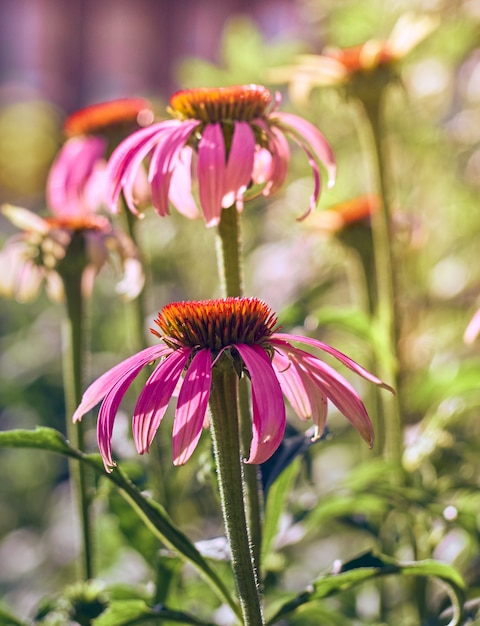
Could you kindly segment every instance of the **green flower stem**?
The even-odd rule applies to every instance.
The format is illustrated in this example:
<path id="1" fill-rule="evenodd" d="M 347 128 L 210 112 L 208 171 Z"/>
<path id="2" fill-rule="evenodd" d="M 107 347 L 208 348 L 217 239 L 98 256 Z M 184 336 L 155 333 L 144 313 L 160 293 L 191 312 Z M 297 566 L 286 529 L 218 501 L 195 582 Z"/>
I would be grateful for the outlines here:
<path id="1" fill-rule="evenodd" d="M 235 205 L 222 210 L 217 233 L 217 256 L 223 297 L 240 297 L 244 295 L 243 278 L 242 248 L 241 225 L 240 216 Z M 257 571 L 260 571 L 260 562 L 262 530 L 263 507 L 261 491 L 259 480 L 259 469 L 253 465 L 246 465 L 244 469 L 245 487 L 245 495 L 247 503 L 247 518 L 254 551 L 254 555 Z M 241 380 L 240 385 L 240 423 L 242 450 L 243 454 L 248 456 L 251 438 L 252 424 L 248 391 L 245 381 Z"/>
<path id="2" fill-rule="evenodd" d="M 379 94 L 363 101 L 364 109 L 371 133 L 378 179 L 377 184 L 383 206 L 372 217 L 372 222 L 377 300 L 376 301 L 376 319 L 379 338 L 376 343 L 376 353 L 380 377 L 394 387 L 398 393 L 396 397 L 386 394 L 382 394 L 384 425 L 384 453 L 386 458 L 400 468 L 403 449 L 403 431 L 399 399 L 400 392 L 398 382 L 399 367 L 398 350 L 399 322 L 397 307 L 397 276 L 395 272 L 395 244 L 392 221 L 392 215 L 387 188 L 387 178 L 385 169 L 386 157 L 382 141 L 382 119 L 383 89 Z"/>
<path id="3" fill-rule="evenodd" d="M 259 579 L 261 579 L 261 556 L 263 533 L 264 504 L 260 470 L 259 466 L 252 464 L 245 464 L 243 469 L 245 481 L 245 492 L 247 504 L 247 518 L 254 560 Z M 250 413 L 250 399 L 247 379 L 243 376 L 239 382 L 240 439 L 241 441 L 241 452 L 244 457 L 248 459 L 252 435 L 252 429 Z"/>
<path id="4" fill-rule="evenodd" d="M 134 349 L 139 350 L 147 346 L 145 331 L 145 309 L 146 311 L 145 298 L 146 291 L 145 287 L 129 305 L 133 310 L 134 317 L 133 336 Z M 137 226 L 139 219 L 133 215 L 123 201 L 123 213 L 125 216 L 125 221 L 127 226 L 127 230 L 130 238 L 134 243 L 140 255 L 140 246 L 138 245 Z M 145 272 L 145 263 L 142 264 Z"/>
<path id="5" fill-rule="evenodd" d="M 257 574 L 255 567 L 245 509 L 243 467 L 241 458 L 238 411 L 238 377 L 227 356 L 219 360 L 213 370 L 212 392 L 210 397 L 211 427 L 223 517 L 231 552 L 232 566 L 237 586 L 244 626 L 260 626 L 264 624 Z"/>
<path id="6" fill-rule="evenodd" d="M 67 256 L 58 267 L 64 285 L 67 315 L 63 338 L 64 343 L 63 370 L 66 416 L 67 436 L 73 446 L 80 450 L 84 451 L 84 427 L 83 422 L 72 423 L 71 417 L 81 401 L 84 363 L 85 314 L 84 307 L 84 301 L 81 290 L 82 276 L 85 265 L 82 237 L 74 235 L 67 251 Z M 91 483 L 89 470 L 78 463 L 70 463 L 70 472 L 79 509 L 83 547 L 83 561 L 81 566 L 82 578 L 87 579 L 93 578 L 93 552 L 92 529 L 90 506 L 91 500 L 88 491 Z"/>
<path id="7" fill-rule="evenodd" d="M 243 295 L 243 289 L 242 246 L 241 237 L 240 216 L 234 204 L 230 207 L 222 210 L 220 222 L 218 226 L 217 237 L 217 254 L 222 291 L 224 297 L 237 297 Z"/>

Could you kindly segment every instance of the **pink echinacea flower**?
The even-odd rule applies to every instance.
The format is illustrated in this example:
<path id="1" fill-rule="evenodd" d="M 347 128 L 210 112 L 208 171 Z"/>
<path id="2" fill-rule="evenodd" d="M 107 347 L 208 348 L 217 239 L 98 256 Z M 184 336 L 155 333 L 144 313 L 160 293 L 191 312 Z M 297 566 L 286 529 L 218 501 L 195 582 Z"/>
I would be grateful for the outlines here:
<path id="1" fill-rule="evenodd" d="M 69 138 L 62 147 L 49 172 L 46 194 L 51 214 L 43 217 L 23 208 L 10 206 L 3 207 L 3 214 L 23 232 L 10 238 L 0 252 L 0 295 L 23 301 L 33 300 L 44 281 L 47 293 L 52 300 L 57 301 L 63 299 L 63 286 L 59 271 L 60 264 L 68 261 L 70 247 L 74 239 L 81 239 L 85 262 L 82 278 L 82 290 L 85 297 L 91 296 L 95 277 L 110 257 L 112 252 L 118 256 L 123 275 L 117 286 L 117 291 L 128 299 L 136 297 L 143 287 L 144 276 L 137 249 L 132 240 L 120 230 L 114 228 L 108 219 L 97 212 L 106 205 L 105 186 L 105 161 L 106 141 L 103 137 L 86 135 Z"/>
<path id="2" fill-rule="evenodd" d="M 133 434 L 136 447 L 140 454 L 148 452 L 156 432 L 166 412 L 170 399 L 179 388 L 173 428 L 173 461 L 176 466 L 187 462 L 197 445 L 204 425 L 208 424 L 206 417 L 207 407 L 212 388 L 212 371 L 223 352 L 228 354 L 236 371 L 247 376 L 251 382 L 253 415 L 251 445 L 248 463 L 263 463 L 276 451 L 283 437 L 286 419 L 283 394 L 301 420 L 312 419 L 316 431 L 315 438 L 321 436 L 326 424 L 328 399 L 350 421 L 370 447 L 374 438 L 372 423 L 358 394 L 347 380 L 321 359 L 292 344 L 302 343 L 328 353 L 357 374 L 377 385 L 391 390 L 388 386 L 344 354 L 317 339 L 277 332 L 277 317 L 265 303 L 255 298 L 242 297 L 213 300 L 172 303 L 163 308 L 155 321 L 160 331 L 151 330 L 163 343 L 145 349 L 115 366 L 90 385 L 73 417 L 75 422 L 101 401 L 97 430 L 98 445 L 108 472 L 114 467 L 111 443 L 114 421 L 123 396 L 143 367 L 155 360 L 161 359 L 140 393 L 133 414 Z"/>
<path id="3" fill-rule="evenodd" d="M 115 212 L 121 191 L 130 210 L 138 215 L 138 204 L 135 200 L 133 190 L 136 173 L 145 158 L 150 157 L 148 175 L 154 208 L 161 217 L 169 214 L 169 203 L 188 218 L 197 218 L 200 214 L 192 192 L 192 185 L 196 182 L 199 202 L 207 227 L 219 224 L 222 209 L 235 205 L 241 211 L 245 200 L 260 194 L 267 196 L 278 190 L 285 181 L 290 155 L 286 134 L 294 139 L 306 153 L 314 178 L 314 188 L 308 209 L 300 220 L 313 210 L 319 198 L 321 188 L 320 163 L 327 169 L 329 186 L 335 182 L 335 160 L 330 146 L 318 129 L 309 122 L 295 115 L 277 110 L 280 100 L 279 94 L 275 100 L 265 87 L 256 85 L 244 85 L 211 89 L 201 88 L 181 91 L 171 96 L 169 111 L 173 118 L 139 130 L 123 141 L 113 153 L 108 164 L 110 209 Z"/>

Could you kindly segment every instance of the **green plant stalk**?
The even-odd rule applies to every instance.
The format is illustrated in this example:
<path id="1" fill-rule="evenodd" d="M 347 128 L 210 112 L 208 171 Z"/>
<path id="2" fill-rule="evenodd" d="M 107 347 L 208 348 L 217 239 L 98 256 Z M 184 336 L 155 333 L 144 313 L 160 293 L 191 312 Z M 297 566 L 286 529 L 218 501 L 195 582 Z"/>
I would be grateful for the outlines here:
<path id="1" fill-rule="evenodd" d="M 222 294 L 223 297 L 239 297 L 244 296 L 241 224 L 241 217 L 234 204 L 230 207 L 221 211 L 221 218 L 217 232 L 217 255 Z M 260 562 L 262 533 L 263 506 L 259 476 L 259 470 L 257 466 L 248 464 L 244 467 L 245 489 L 245 496 L 247 503 L 247 518 L 257 571 L 260 572 Z M 243 378 L 240 382 L 239 396 L 241 444 L 241 448 L 244 455 L 248 456 L 251 438 L 252 426 L 249 397 L 246 382 Z"/>
<path id="2" fill-rule="evenodd" d="M 382 206 L 372 217 L 372 224 L 376 287 L 376 318 L 378 337 L 375 347 L 380 377 L 396 389 L 397 397 L 382 393 L 382 403 L 384 415 L 384 457 L 400 468 L 403 451 L 403 429 L 400 406 L 398 342 L 399 332 L 399 319 L 397 307 L 397 279 L 394 254 L 395 248 L 391 208 L 387 185 L 387 177 L 385 169 L 386 157 L 382 142 L 382 117 L 383 89 L 379 94 L 362 102 L 371 133 L 377 176 L 377 184 Z"/>
<path id="3" fill-rule="evenodd" d="M 129 305 L 133 310 L 134 318 L 133 339 L 135 351 L 147 347 L 144 324 L 145 324 L 146 311 L 145 296 L 146 292 L 145 287 Z M 138 218 L 132 214 L 130 210 L 126 206 L 124 201 L 122 213 L 125 215 L 125 221 L 127 226 L 127 230 L 130 238 L 134 243 L 139 252 L 141 248 L 138 244 L 137 227 Z M 145 265 L 141 259 L 144 269 L 145 271 Z"/>
<path id="4" fill-rule="evenodd" d="M 81 238 L 74 235 L 67 251 L 67 257 L 59 266 L 59 272 L 62 278 L 64 286 L 67 316 L 63 334 L 63 372 L 66 413 L 66 424 L 67 436 L 73 446 L 80 450 L 84 451 L 84 426 L 82 422 L 73 423 L 71 417 L 81 401 L 84 364 L 85 318 L 84 300 L 81 289 L 83 271 L 85 267 L 83 245 Z M 75 496 L 77 500 L 81 526 L 83 557 L 81 568 L 81 576 L 87 580 L 93 578 L 93 546 L 91 513 L 90 509 L 91 499 L 89 495 L 90 473 L 84 466 L 74 463 L 70 463 L 70 468 Z"/>
<path id="5" fill-rule="evenodd" d="M 244 626 L 262 626 L 264 622 L 258 581 L 248 527 L 245 507 L 243 465 L 241 458 L 238 411 L 238 377 L 227 356 L 220 358 L 213 370 L 212 390 L 210 398 L 211 428 L 223 518 L 231 552 L 232 567 L 236 582 Z"/>

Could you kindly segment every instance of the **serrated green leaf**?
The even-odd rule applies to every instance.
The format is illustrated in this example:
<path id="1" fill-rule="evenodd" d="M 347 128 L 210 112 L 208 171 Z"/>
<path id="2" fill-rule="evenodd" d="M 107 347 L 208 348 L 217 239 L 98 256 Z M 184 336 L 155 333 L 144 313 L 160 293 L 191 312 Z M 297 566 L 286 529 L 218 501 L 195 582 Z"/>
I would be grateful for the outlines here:
<path id="1" fill-rule="evenodd" d="M 144 522 L 159 539 L 168 547 L 177 552 L 181 557 L 194 565 L 204 577 L 213 585 L 220 597 L 228 603 L 236 615 L 240 615 L 240 610 L 222 579 L 183 532 L 178 528 L 161 505 L 141 493 L 138 489 L 118 467 L 110 473 L 105 472 L 101 456 L 97 454 L 86 454 L 72 447 L 64 436 L 53 428 L 37 427 L 34 431 L 19 429 L 0 432 L 0 447 L 21 447 L 41 449 L 62 454 L 87 464 L 116 485 Z"/>
<path id="2" fill-rule="evenodd" d="M 459 626 L 462 618 L 465 587 L 463 580 L 459 573 L 448 564 L 432 560 L 403 563 L 389 557 L 369 552 L 343 565 L 338 573 L 330 573 L 316 580 L 310 588 L 285 603 L 267 623 L 267 626 L 274 624 L 309 603 L 317 601 L 347 590 L 361 583 L 381 576 L 392 575 L 431 577 L 437 578 L 446 584 L 452 602 L 453 616 L 448 626 Z"/>

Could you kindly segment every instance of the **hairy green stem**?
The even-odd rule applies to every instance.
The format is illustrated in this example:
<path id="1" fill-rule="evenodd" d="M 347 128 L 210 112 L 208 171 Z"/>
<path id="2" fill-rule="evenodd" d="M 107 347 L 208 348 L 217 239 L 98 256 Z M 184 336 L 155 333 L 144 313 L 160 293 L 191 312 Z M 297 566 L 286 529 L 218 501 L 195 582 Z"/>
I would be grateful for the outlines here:
<path id="1" fill-rule="evenodd" d="M 238 412 L 238 378 L 229 360 L 222 357 L 213 370 L 212 392 L 210 398 L 211 420 L 211 428 L 224 524 L 231 551 L 232 567 L 236 582 L 244 626 L 260 626 L 264 624 L 257 574 L 255 567 L 245 508 L 243 466 L 240 450 L 239 419 Z"/>
<path id="2" fill-rule="evenodd" d="M 239 297 L 244 295 L 241 225 L 240 216 L 235 205 L 222 210 L 221 217 L 217 233 L 217 256 L 223 297 Z M 262 532 L 263 502 L 259 480 L 259 468 L 254 465 L 246 465 L 244 469 L 245 487 L 245 496 L 247 503 L 247 519 L 254 552 L 254 557 L 257 571 L 260 571 L 260 561 Z M 240 383 L 240 424 L 242 451 L 247 457 L 250 446 L 252 427 L 248 390 L 244 379 Z"/>
<path id="3" fill-rule="evenodd" d="M 73 424 L 71 417 L 81 401 L 84 363 L 85 319 L 84 300 L 81 289 L 83 272 L 85 265 L 84 260 L 83 241 L 75 234 L 67 251 L 67 258 L 59 265 L 59 271 L 64 285 L 67 315 L 63 338 L 64 344 L 63 367 L 64 388 L 66 411 L 66 424 L 67 436 L 73 446 L 80 450 L 84 451 L 84 425 L 82 421 Z M 91 579 L 93 575 L 93 547 L 91 513 L 90 508 L 91 498 L 89 494 L 90 476 L 88 469 L 78 463 L 70 463 L 70 472 L 80 517 L 83 553 L 81 571 L 83 579 Z"/>
<path id="4" fill-rule="evenodd" d="M 221 211 L 221 218 L 217 232 L 217 255 L 223 297 L 235 297 L 242 296 L 244 291 L 243 282 L 242 251 L 240 216 L 234 204 L 230 207 Z"/>

